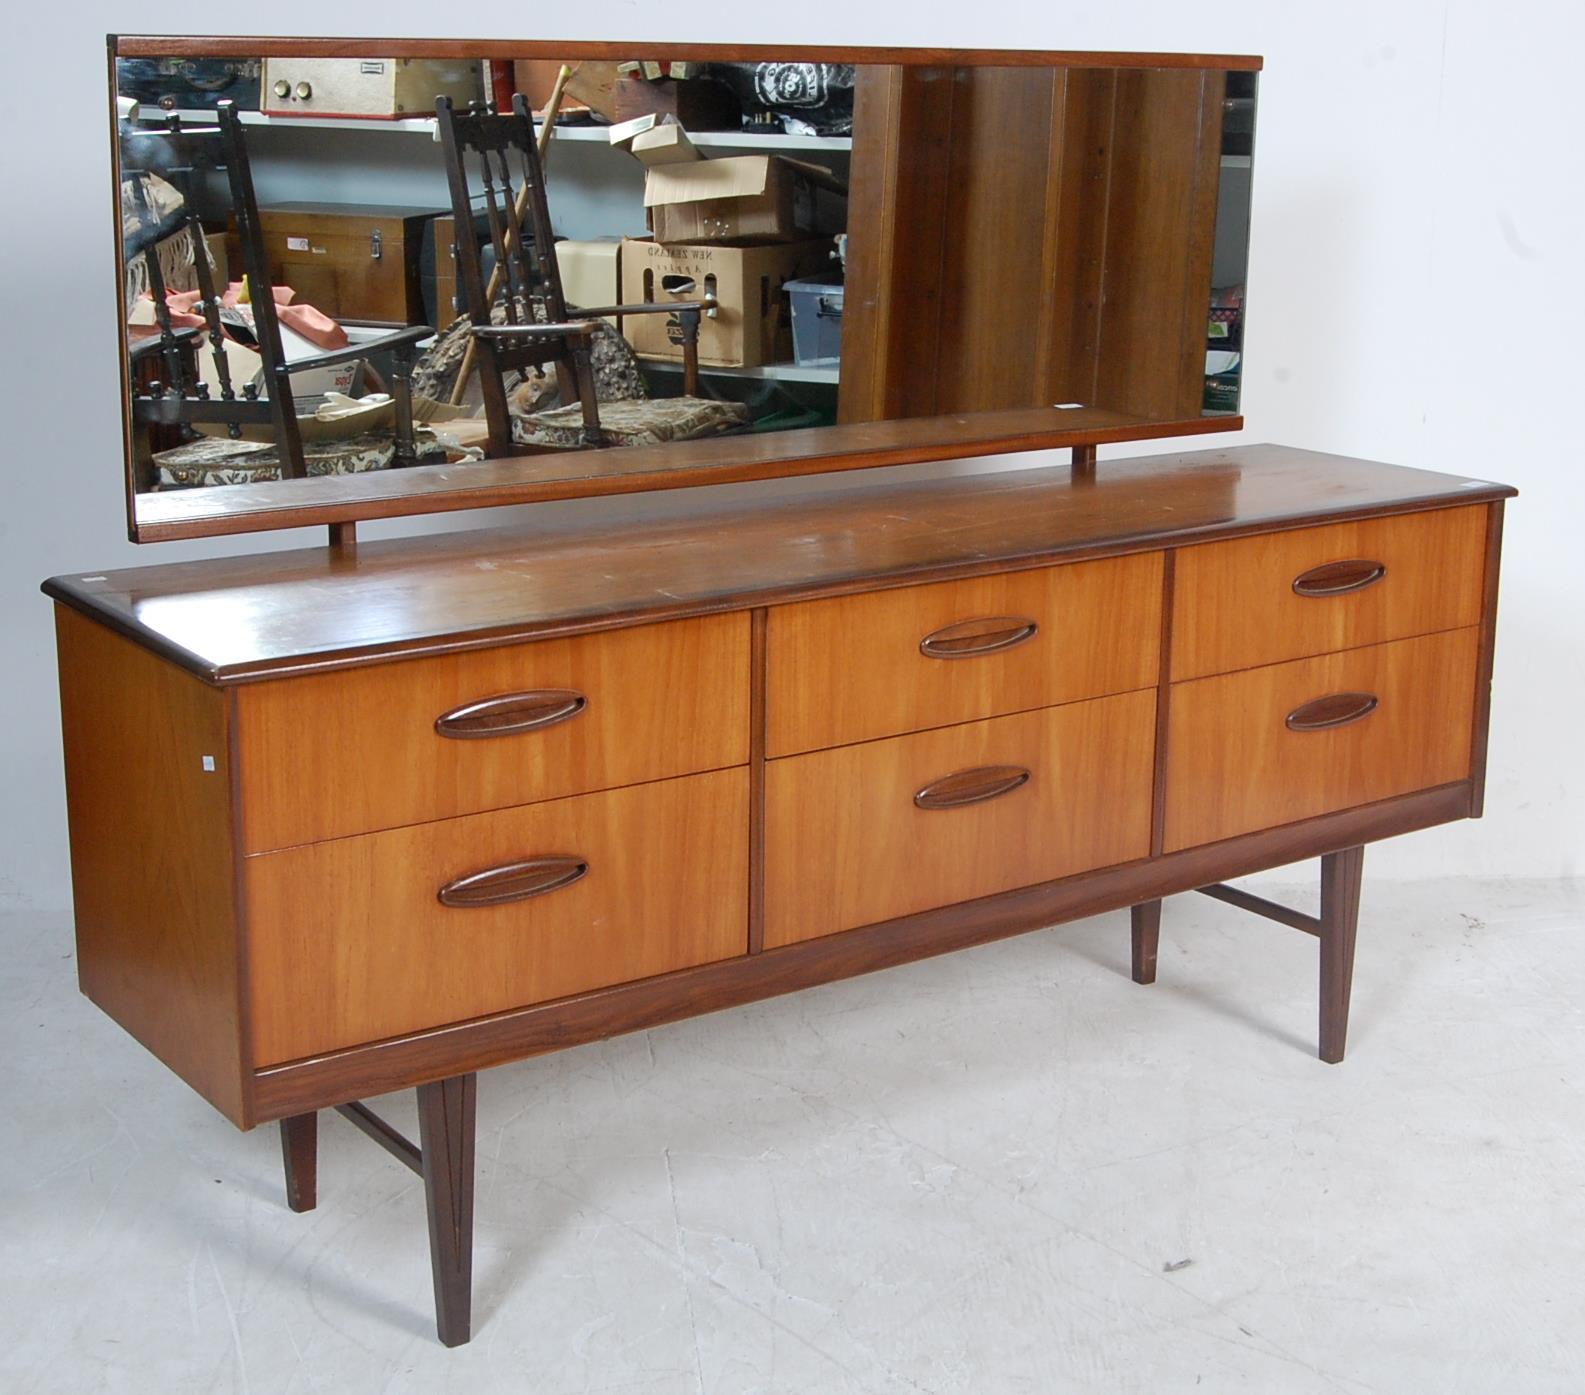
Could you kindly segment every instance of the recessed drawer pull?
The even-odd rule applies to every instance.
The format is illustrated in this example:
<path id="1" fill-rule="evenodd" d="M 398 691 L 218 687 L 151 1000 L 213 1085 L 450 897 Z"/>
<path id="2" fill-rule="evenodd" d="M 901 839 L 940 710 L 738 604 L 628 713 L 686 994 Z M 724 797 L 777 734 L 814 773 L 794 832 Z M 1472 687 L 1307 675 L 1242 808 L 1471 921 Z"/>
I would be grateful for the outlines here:
<path id="1" fill-rule="evenodd" d="M 571 855 L 549 855 L 502 865 L 458 878 L 439 888 L 437 898 L 442 905 L 458 908 L 477 908 L 501 905 L 549 893 L 571 885 L 585 876 L 589 870 L 588 861 Z"/>
<path id="2" fill-rule="evenodd" d="M 1313 699 L 1292 710 L 1285 719 L 1285 724 L 1289 730 L 1296 732 L 1322 731 L 1338 728 L 1359 721 L 1371 714 L 1380 704 L 1376 694 L 1361 692 L 1344 692 Z"/>
<path id="3" fill-rule="evenodd" d="M 1008 765 L 971 768 L 951 774 L 926 785 L 915 793 L 913 801 L 918 808 L 926 810 L 945 810 L 981 803 L 1012 792 L 1027 783 L 1032 773 L 1026 768 Z"/>
<path id="4" fill-rule="evenodd" d="M 1363 559 L 1348 559 L 1324 564 L 1308 569 L 1295 578 L 1292 584 L 1293 591 L 1300 596 L 1322 598 L 1360 591 L 1384 579 L 1387 573 L 1386 565 L 1378 561 Z"/>
<path id="5" fill-rule="evenodd" d="M 584 694 L 569 690 L 540 690 L 502 695 L 459 706 L 435 718 L 434 728 L 440 736 L 455 739 L 482 739 L 538 730 L 575 717 L 588 706 Z"/>
<path id="6" fill-rule="evenodd" d="M 1039 628 L 1036 621 L 1022 617 L 1001 616 L 961 621 L 937 630 L 921 639 L 919 646 L 921 653 L 931 658 L 948 659 L 980 656 L 1009 650 L 1035 637 Z"/>

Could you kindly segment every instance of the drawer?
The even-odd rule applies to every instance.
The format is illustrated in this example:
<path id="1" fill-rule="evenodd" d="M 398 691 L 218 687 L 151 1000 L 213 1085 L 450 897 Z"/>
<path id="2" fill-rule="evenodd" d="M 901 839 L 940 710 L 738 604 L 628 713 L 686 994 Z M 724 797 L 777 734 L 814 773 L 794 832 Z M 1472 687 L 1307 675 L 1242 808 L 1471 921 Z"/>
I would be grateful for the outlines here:
<path id="1" fill-rule="evenodd" d="M 747 772 L 739 768 L 257 855 L 244 863 L 254 1064 L 264 1065 L 425 1029 L 743 954 L 747 951 Z M 479 874 L 516 865 L 519 870 L 491 877 Z"/>
<path id="2" fill-rule="evenodd" d="M 772 761 L 766 769 L 766 946 L 785 944 L 1146 856 L 1150 844 L 1155 692 L 1147 690 Z"/>
<path id="3" fill-rule="evenodd" d="M 1468 778 L 1470 771 L 1479 630 L 1474 627 L 1172 685 L 1168 718 L 1165 848 L 1168 852 Z"/>
<path id="4" fill-rule="evenodd" d="M 238 692 L 245 848 L 261 851 L 745 763 L 748 757 L 749 621 L 739 613 L 407 661 L 244 686 Z M 436 727 L 443 714 L 454 714 L 448 736 Z M 506 699 L 479 711 L 468 710 L 493 699 Z"/>
<path id="5" fill-rule="evenodd" d="M 770 610 L 768 620 L 767 751 L 773 757 L 1144 688 L 1157 682 L 1163 563 L 1161 554 L 1144 554 L 795 604 Z"/>
<path id="6" fill-rule="evenodd" d="M 1487 506 L 1478 505 L 1267 534 L 1183 549 L 1176 555 L 1171 647 L 1173 680 L 1226 672 L 1476 624 L 1482 609 Z"/>

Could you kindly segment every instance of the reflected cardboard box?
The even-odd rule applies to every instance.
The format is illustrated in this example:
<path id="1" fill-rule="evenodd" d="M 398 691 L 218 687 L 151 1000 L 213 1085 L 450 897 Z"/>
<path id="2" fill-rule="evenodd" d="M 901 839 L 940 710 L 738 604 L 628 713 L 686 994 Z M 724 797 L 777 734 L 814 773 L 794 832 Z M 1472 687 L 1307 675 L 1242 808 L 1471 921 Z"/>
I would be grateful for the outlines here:
<path id="1" fill-rule="evenodd" d="M 622 238 L 613 237 L 588 240 L 567 240 L 556 243 L 556 256 L 565 300 L 569 306 L 577 308 L 617 305 L 623 299 L 620 273 Z M 615 325 L 615 317 L 607 316 L 607 321 Z"/>
<path id="2" fill-rule="evenodd" d="M 753 155 L 714 159 L 678 159 L 671 163 L 650 164 L 646 171 L 644 202 L 657 243 L 754 242 L 796 242 L 846 231 L 847 194 L 845 184 L 824 167 L 780 156 Z"/>
<path id="3" fill-rule="evenodd" d="M 793 355 L 785 282 L 830 268 L 830 239 L 767 246 L 671 245 L 628 238 L 621 246 L 622 300 L 624 304 L 715 299 L 715 313 L 701 318 L 698 356 L 703 366 L 742 367 L 789 361 Z M 638 355 L 680 361 L 683 351 L 670 317 L 648 314 L 624 318 L 622 330 Z"/>

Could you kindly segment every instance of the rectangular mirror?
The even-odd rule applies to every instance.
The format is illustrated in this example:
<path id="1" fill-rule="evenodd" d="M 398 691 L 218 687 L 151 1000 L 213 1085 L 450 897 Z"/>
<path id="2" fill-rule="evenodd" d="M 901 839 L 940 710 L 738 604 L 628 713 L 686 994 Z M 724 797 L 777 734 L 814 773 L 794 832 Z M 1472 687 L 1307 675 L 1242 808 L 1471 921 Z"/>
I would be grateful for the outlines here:
<path id="1" fill-rule="evenodd" d="M 1109 55 L 466 42 L 112 38 L 128 509 L 131 536 L 145 541 L 1057 446 L 1076 446 L 1237 428 L 1258 59 L 1193 55 Z"/>

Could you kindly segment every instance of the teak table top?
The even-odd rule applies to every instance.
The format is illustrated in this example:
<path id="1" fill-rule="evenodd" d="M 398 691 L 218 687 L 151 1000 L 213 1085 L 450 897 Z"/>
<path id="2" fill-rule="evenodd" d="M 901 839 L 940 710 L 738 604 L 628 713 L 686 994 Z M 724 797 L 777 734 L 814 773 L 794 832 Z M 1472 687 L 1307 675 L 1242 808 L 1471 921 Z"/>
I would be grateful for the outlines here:
<path id="1" fill-rule="evenodd" d="M 325 546 L 51 578 L 44 593 L 117 629 L 210 682 L 229 683 L 860 590 L 1026 567 L 1323 522 L 1506 498 L 1516 491 L 1501 484 L 1273 445 L 1255 445 L 1099 463 L 1094 479 L 1076 478 L 1068 466 L 1012 470 L 931 481 L 828 488 L 780 500 L 724 503 L 707 497 L 653 520 L 547 525 L 535 510 L 510 526 L 357 544 L 345 550 Z"/>

